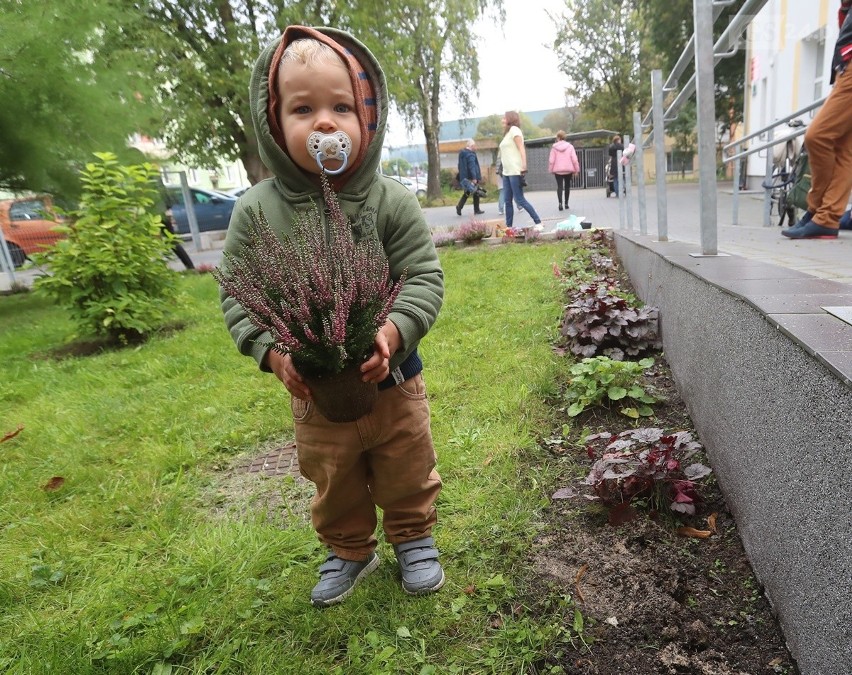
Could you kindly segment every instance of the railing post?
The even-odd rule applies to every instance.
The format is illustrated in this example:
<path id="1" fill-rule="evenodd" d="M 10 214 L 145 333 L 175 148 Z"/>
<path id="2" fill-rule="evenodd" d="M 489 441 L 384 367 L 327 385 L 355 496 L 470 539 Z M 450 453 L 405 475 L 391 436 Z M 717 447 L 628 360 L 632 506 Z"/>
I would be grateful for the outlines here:
<path id="1" fill-rule="evenodd" d="M 191 192 L 190 192 L 185 171 L 180 171 L 179 174 L 182 193 L 187 216 L 189 229 L 191 234 L 194 247 L 197 251 L 201 251 L 201 243 L 198 225 Z"/>
<path id="2" fill-rule="evenodd" d="M 733 161 L 733 179 L 732 202 L 732 225 L 738 225 L 738 212 L 739 190 L 739 184 L 741 176 L 741 171 L 740 160 L 738 159 Z"/>
<path id="3" fill-rule="evenodd" d="M 616 192 L 619 208 L 619 229 L 624 230 L 626 226 L 625 199 L 622 198 L 622 194 L 625 187 L 624 168 L 621 163 L 623 155 L 622 151 L 617 151 L 616 156 L 616 175 L 617 179 Z"/>
<path id="4" fill-rule="evenodd" d="M 639 226 L 639 231 L 641 235 L 647 235 L 647 225 L 646 202 L 644 169 L 643 150 L 643 142 L 641 116 L 638 111 L 633 111 L 634 143 L 636 148 L 634 158 L 637 168 L 637 183 Z"/>
<path id="5" fill-rule="evenodd" d="M 0 231 L 0 268 L 6 271 L 9 278 L 10 287 L 14 287 L 16 280 L 14 269 L 14 262 L 1 229 Z"/>
<path id="6" fill-rule="evenodd" d="M 717 256 L 717 191 L 715 137 L 715 125 L 713 29 L 712 0 L 693 0 L 694 16 L 696 89 L 697 102 L 700 203 L 700 220 L 702 255 L 709 256 Z"/>
<path id="7" fill-rule="evenodd" d="M 771 190 L 765 187 L 764 194 L 764 214 L 763 223 L 764 227 L 771 227 Z M 766 151 L 765 176 L 764 185 L 768 185 L 772 182 L 773 160 L 773 148 L 769 147 Z M 770 128 L 767 133 L 767 137 L 769 144 L 774 140 L 774 128 Z"/>
<path id="8" fill-rule="evenodd" d="M 627 227 L 628 231 L 633 232 L 633 225 L 632 199 L 631 194 L 631 177 L 632 159 L 623 166 L 624 185 L 625 197 L 625 208 L 627 216 Z M 626 147 L 630 145 L 630 136 L 626 133 L 624 142 Z"/>
<path id="9" fill-rule="evenodd" d="M 655 154 L 656 187 L 657 197 L 657 232 L 659 241 L 668 241 L 667 222 L 666 168 L 665 145 L 662 80 L 662 70 L 652 70 L 652 101 Z"/>

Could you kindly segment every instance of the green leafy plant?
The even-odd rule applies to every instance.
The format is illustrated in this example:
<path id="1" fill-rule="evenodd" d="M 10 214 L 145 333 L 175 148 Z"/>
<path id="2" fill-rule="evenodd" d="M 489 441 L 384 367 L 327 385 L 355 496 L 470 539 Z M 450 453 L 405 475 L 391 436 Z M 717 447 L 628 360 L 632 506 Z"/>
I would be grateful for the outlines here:
<path id="1" fill-rule="evenodd" d="M 696 481 L 710 474 L 712 470 L 699 462 L 687 463 L 701 448 L 690 433 L 685 430 L 668 435 L 658 428 L 642 428 L 622 432 L 616 435 L 606 432 L 592 435 L 586 438 L 588 457 L 595 460 L 590 472 L 583 483 L 592 487 L 593 493 L 586 498 L 600 501 L 610 508 L 610 523 L 619 524 L 635 517 L 635 512 L 629 504 L 636 499 L 647 497 L 655 504 L 662 504 L 668 501 L 671 511 L 693 516 L 699 497 Z"/>
<path id="2" fill-rule="evenodd" d="M 615 295 L 606 284 L 599 283 L 581 285 L 574 293 L 574 299 L 566 305 L 559 333 L 566 339 L 570 352 L 586 357 L 601 353 L 617 360 L 623 360 L 625 355 L 636 356 L 660 346 L 657 328 L 658 309 L 651 307 L 634 308 L 624 299 Z"/>
<path id="3" fill-rule="evenodd" d="M 212 272 L 222 289 L 241 304 L 252 323 L 274 337 L 269 347 L 282 354 L 291 354 L 295 368 L 305 375 L 336 374 L 367 357 L 372 349 L 377 331 L 383 325 L 406 278 L 405 272 L 396 282 L 390 278 L 389 265 L 380 242 L 371 236 L 355 241 L 350 224 L 323 173 L 322 185 L 331 227 L 330 237 L 326 240 L 318 211 L 314 209 L 296 217 L 292 237 L 281 241 L 269 225 L 262 210 L 251 214 L 250 240 L 236 256 L 225 253 L 226 265 Z"/>
<path id="4" fill-rule="evenodd" d="M 35 283 L 36 292 L 48 297 L 67 308 L 75 322 L 85 332 L 119 340 L 144 335 L 163 324 L 177 296 L 174 273 L 166 263 L 171 253 L 172 235 L 162 230 L 159 216 L 147 212 L 153 206 L 155 193 L 152 181 L 157 172 L 151 164 L 121 166 L 113 153 L 96 153 L 97 162 L 87 163 L 81 174 L 82 194 L 79 208 L 62 212 L 74 223 L 57 227 L 68 236 L 50 249 L 34 257 L 35 263 L 48 267 L 50 273 L 38 278 Z"/>
<path id="5" fill-rule="evenodd" d="M 657 401 L 639 383 L 642 373 L 654 364 L 654 358 L 645 358 L 638 362 L 624 361 L 616 361 L 604 356 L 584 359 L 570 368 L 571 375 L 564 396 L 569 403 L 568 414 L 573 417 L 578 415 L 590 406 L 607 405 L 612 401 L 623 401 L 626 405 L 619 410 L 622 414 L 635 419 L 641 416 L 649 416 L 654 413 L 650 406 Z"/>

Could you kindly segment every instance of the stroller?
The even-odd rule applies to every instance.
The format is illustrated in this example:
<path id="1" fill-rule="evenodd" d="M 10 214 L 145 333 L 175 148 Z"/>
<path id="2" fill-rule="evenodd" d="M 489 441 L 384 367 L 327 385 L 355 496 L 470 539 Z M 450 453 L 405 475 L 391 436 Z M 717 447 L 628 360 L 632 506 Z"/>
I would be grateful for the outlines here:
<path id="1" fill-rule="evenodd" d="M 605 179 L 606 193 L 606 198 L 609 198 L 611 195 L 616 193 L 614 181 L 614 177 L 612 173 L 611 165 L 608 160 L 606 163 Z"/>

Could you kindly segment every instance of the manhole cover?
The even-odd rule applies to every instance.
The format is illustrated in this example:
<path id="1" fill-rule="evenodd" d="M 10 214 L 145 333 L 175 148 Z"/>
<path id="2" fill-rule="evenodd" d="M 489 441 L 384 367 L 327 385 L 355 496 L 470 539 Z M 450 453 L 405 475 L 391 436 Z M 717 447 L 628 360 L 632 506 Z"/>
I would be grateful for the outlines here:
<path id="1" fill-rule="evenodd" d="M 261 473 L 267 476 L 274 476 L 291 475 L 301 479 L 299 469 L 295 443 L 291 441 L 256 458 L 247 458 L 233 468 L 239 473 Z"/>

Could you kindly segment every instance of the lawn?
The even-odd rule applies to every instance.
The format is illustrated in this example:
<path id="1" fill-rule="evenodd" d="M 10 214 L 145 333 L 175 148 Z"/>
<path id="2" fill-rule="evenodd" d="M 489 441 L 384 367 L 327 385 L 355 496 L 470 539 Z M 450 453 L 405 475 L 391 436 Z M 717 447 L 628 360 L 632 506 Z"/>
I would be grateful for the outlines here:
<path id="1" fill-rule="evenodd" d="M 256 456 L 271 443 L 292 438 L 292 420 L 285 389 L 235 350 L 219 312 L 215 282 L 208 274 L 181 278 L 186 301 L 177 316 L 187 327 L 137 346 L 94 356 L 56 360 L 50 353 L 72 339 L 73 329 L 62 311 L 31 294 L 0 297 L 0 435 L 24 426 L 19 435 L 0 447 L 0 671 L 15 673 L 343 673 L 522 673 L 545 652 L 562 628 L 536 620 L 518 608 L 515 585 L 544 503 L 545 466 L 535 461 L 537 435 L 551 415 L 544 401 L 567 366 L 549 351 L 562 308 L 551 266 L 569 255 L 571 242 L 550 244 L 442 249 L 446 286 L 445 307 L 421 347 L 433 416 L 433 430 L 443 482 L 436 533 L 447 573 L 447 584 L 437 595 L 412 599 L 401 591 L 390 545 L 380 542 L 381 567 L 343 605 L 322 611 L 310 607 L 309 597 L 323 553 L 310 527 L 300 517 L 271 519 L 264 509 L 223 510 L 211 497 L 223 469 L 240 456 Z M 286 506 L 304 505 L 304 490 L 282 479 L 278 488 Z"/>

